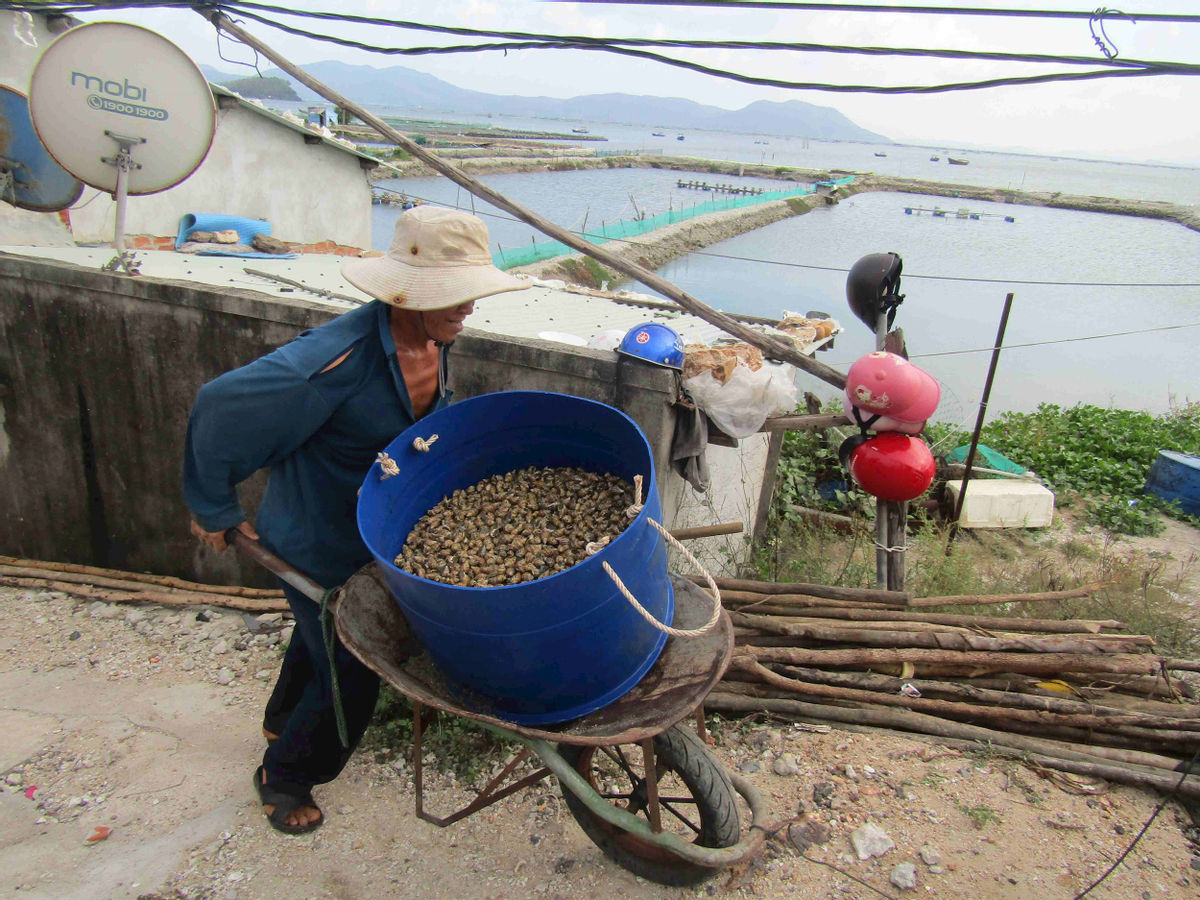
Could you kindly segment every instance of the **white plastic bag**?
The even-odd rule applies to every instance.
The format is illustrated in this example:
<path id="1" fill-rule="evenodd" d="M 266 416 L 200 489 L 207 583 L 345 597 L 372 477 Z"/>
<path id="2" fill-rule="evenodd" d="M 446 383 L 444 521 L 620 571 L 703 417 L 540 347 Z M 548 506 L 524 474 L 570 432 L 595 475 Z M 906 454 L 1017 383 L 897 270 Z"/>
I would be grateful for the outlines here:
<path id="1" fill-rule="evenodd" d="M 757 433 L 768 415 L 792 413 L 798 401 L 798 390 L 794 382 L 795 369 L 789 365 L 766 363 L 756 370 L 739 363 L 723 385 L 708 370 L 684 381 L 684 387 L 695 402 L 723 432 L 733 437 L 742 438 Z"/>

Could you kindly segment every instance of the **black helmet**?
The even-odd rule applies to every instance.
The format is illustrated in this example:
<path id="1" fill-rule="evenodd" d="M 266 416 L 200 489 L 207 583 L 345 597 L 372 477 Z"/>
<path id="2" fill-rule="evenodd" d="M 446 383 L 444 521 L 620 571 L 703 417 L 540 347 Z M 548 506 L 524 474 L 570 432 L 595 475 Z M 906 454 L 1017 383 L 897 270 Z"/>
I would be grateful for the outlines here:
<path id="1" fill-rule="evenodd" d="M 897 307 L 905 297 L 899 293 L 902 259 L 894 252 L 870 254 L 859 259 L 850 269 L 846 284 L 847 298 L 851 311 L 874 332 L 880 314 L 887 313 L 887 328 L 892 328 Z"/>

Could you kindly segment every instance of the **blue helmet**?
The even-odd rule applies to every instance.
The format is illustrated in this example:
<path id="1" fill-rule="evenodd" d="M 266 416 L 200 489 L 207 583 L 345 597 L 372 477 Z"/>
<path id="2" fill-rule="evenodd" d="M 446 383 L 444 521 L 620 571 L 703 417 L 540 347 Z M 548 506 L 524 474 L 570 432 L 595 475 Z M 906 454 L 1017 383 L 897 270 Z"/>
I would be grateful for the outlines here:
<path id="1" fill-rule="evenodd" d="M 655 322 L 645 322 L 630 329 L 625 335 L 617 349 L 617 352 L 654 364 L 676 369 L 682 370 L 685 356 L 683 339 L 671 327 Z"/>

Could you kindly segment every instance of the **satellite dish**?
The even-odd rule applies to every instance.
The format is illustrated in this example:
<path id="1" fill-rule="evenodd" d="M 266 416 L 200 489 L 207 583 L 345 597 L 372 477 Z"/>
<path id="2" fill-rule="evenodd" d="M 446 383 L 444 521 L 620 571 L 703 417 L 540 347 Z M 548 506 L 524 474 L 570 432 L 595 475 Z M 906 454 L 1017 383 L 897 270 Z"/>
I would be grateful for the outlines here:
<path id="1" fill-rule="evenodd" d="M 30 113 L 40 140 L 62 167 L 89 185 L 117 195 L 123 179 L 125 193 L 139 195 L 165 190 L 185 179 L 203 162 L 215 131 L 215 105 L 207 81 L 191 59 L 167 39 L 148 29 L 116 21 L 81 25 L 62 34 L 44 51 L 34 70 L 30 85 Z"/>
<path id="2" fill-rule="evenodd" d="M 40 142 L 34 129 L 26 96 L 10 88 L 0 86 L 0 198 L 18 207 L 41 212 L 53 212 L 66 208 L 77 200 L 83 189 L 82 183 L 59 165 Z"/>

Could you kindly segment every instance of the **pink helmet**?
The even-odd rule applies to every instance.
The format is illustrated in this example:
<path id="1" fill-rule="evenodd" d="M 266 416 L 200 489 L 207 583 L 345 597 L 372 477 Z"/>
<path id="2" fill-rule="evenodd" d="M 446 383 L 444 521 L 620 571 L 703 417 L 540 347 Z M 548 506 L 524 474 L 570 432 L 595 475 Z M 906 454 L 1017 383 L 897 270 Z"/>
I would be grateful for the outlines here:
<path id="1" fill-rule="evenodd" d="M 926 422 L 906 422 L 868 410 L 856 405 L 848 390 L 844 392 L 845 412 L 860 429 L 877 433 L 888 432 L 896 432 L 914 435 L 921 433 L 925 429 Z"/>
<path id="2" fill-rule="evenodd" d="M 905 423 L 923 423 L 932 416 L 940 399 L 940 387 L 931 376 L 899 355 L 884 351 L 876 351 L 857 360 L 850 368 L 847 374 L 846 394 L 852 406 Z"/>

